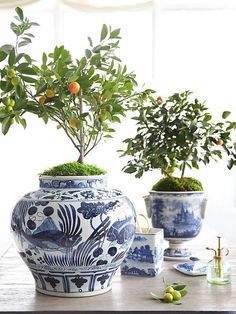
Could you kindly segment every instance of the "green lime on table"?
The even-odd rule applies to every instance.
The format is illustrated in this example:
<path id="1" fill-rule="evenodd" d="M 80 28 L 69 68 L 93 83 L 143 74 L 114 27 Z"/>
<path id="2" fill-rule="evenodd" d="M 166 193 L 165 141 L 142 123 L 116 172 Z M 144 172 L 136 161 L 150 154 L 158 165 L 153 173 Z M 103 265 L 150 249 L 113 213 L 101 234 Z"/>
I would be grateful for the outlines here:
<path id="1" fill-rule="evenodd" d="M 182 296 L 180 292 L 176 290 L 175 290 L 172 292 L 171 293 L 173 297 L 173 300 L 178 301 L 180 300 Z"/>
<path id="2" fill-rule="evenodd" d="M 181 299 L 187 294 L 187 290 L 185 290 L 186 285 L 185 284 L 181 284 L 175 283 L 168 285 L 166 284 L 164 279 L 163 278 L 163 282 L 165 286 L 163 297 L 158 295 L 158 294 L 151 292 L 151 294 L 152 298 L 161 302 L 170 303 L 176 305 L 180 305 L 182 304 Z"/>
<path id="3" fill-rule="evenodd" d="M 172 302 L 173 300 L 173 295 L 172 294 L 167 292 L 168 293 L 165 293 L 163 298 L 164 300 L 164 301 L 168 302 Z"/>
<path id="4" fill-rule="evenodd" d="M 173 287 L 171 286 L 167 286 L 165 290 L 165 292 L 169 293 L 173 293 L 171 292 L 175 291 Z"/>

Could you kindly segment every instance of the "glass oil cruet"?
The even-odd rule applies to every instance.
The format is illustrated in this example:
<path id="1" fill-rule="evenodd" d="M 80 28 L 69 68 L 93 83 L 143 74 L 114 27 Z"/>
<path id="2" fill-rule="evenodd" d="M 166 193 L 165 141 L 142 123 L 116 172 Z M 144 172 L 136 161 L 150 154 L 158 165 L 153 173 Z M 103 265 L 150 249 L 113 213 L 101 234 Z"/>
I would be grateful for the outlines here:
<path id="1" fill-rule="evenodd" d="M 212 284 L 221 285 L 227 284 L 230 283 L 230 264 L 226 261 L 222 255 L 222 251 L 226 249 L 226 253 L 225 256 L 229 255 L 229 250 L 226 248 L 221 248 L 221 238 L 222 237 L 218 236 L 218 246 L 217 250 L 212 248 L 207 247 L 206 249 L 211 250 L 213 250 L 215 254 L 212 260 L 209 261 L 207 265 L 207 281 Z"/>

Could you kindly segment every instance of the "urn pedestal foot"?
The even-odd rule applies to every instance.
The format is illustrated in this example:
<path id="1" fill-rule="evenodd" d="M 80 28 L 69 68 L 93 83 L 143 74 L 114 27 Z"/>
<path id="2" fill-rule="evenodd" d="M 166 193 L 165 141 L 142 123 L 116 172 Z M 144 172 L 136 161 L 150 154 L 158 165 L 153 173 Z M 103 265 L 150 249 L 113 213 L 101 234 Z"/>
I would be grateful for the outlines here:
<path id="1" fill-rule="evenodd" d="M 188 248 L 185 242 L 183 243 L 174 243 L 169 239 L 168 238 L 169 242 L 169 248 L 165 249 L 164 254 L 164 258 L 168 258 L 169 259 L 173 258 L 173 260 L 179 258 L 186 258 L 188 259 L 192 254 L 191 250 Z"/>

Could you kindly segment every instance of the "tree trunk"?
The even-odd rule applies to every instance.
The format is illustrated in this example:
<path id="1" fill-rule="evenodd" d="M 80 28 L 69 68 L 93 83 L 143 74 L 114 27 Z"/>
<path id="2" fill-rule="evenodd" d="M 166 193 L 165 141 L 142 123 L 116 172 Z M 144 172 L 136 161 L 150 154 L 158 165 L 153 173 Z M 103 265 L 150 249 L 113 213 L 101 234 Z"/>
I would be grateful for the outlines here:
<path id="1" fill-rule="evenodd" d="M 78 161 L 79 163 L 83 164 L 84 162 L 84 134 L 83 121 L 81 121 L 81 127 L 79 133 L 80 131 L 80 155 Z M 83 106 L 82 95 L 82 91 L 80 90 L 79 98 L 80 110 L 80 116 L 83 112 Z"/>

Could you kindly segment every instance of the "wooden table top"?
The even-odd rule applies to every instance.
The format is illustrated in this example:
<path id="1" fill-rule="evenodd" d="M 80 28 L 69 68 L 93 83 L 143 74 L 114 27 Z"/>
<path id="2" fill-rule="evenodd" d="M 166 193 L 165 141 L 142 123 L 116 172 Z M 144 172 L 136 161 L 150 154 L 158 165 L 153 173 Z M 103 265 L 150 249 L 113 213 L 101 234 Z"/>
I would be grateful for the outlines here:
<path id="1" fill-rule="evenodd" d="M 21 259 L 18 255 L 13 245 L 4 255 L 0 260 L 0 313 L 32 312 L 37 313 L 41 312 L 46 313 L 97 313 L 116 313 L 120 312 L 125 313 L 153 313 L 157 312 L 166 313 L 185 313 L 196 312 L 207 313 L 211 312 L 232 313 L 236 313 L 236 247 L 230 247 L 230 254 L 227 259 L 230 263 L 232 268 L 232 280 L 231 284 L 219 286 L 208 284 L 205 276 L 188 276 L 180 273 L 173 268 L 173 264 L 179 263 L 175 261 L 164 261 L 164 271 L 157 277 L 151 278 L 131 276 L 121 276 L 119 272 L 115 276 L 113 281 L 112 290 L 104 294 L 96 296 L 83 298 L 62 298 L 43 295 L 35 291 L 33 277 Z M 153 300 L 150 296 L 150 291 L 162 294 L 164 287 L 162 280 L 164 276 L 166 283 L 182 282 L 187 285 L 188 294 L 182 299 L 183 303 L 179 305 L 168 304 Z M 200 253 L 205 253 L 205 246 L 210 244 L 207 236 L 202 237 L 203 242 L 194 248 Z"/>

